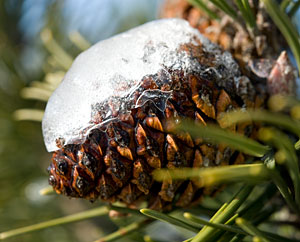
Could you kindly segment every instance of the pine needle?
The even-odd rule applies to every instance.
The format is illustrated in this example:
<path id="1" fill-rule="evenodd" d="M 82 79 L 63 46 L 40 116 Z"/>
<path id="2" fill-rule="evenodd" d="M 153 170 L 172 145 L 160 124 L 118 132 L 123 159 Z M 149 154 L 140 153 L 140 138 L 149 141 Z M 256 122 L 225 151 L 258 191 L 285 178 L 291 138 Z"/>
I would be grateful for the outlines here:
<path id="1" fill-rule="evenodd" d="M 107 207 L 100 207 L 98 208 L 84 211 L 84 212 L 77 213 L 63 217 L 51 220 L 20 228 L 0 233 L 0 240 L 2 240 L 19 235 L 39 230 L 51 227 L 69 223 L 76 222 L 83 220 L 108 214 L 109 211 Z"/>
<path id="2" fill-rule="evenodd" d="M 41 33 L 41 40 L 43 41 L 44 45 L 51 54 L 52 54 L 54 58 L 60 66 L 66 70 L 68 70 L 70 67 L 73 61 L 73 59 L 54 39 L 52 33 L 50 29 L 44 29 Z"/>
<path id="3" fill-rule="evenodd" d="M 121 238 L 123 238 L 123 236 L 127 235 L 144 227 L 150 223 L 151 222 L 153 221 L 149 220 L 142 220 L 142 221 L 129 224 L 128 226 L 122 227 L 118 230 L 98 240 L 94 241 L 95 242 L 109 242 L 117 240 Z"/>
<path id="4" fill-rule="evenodd" d="M 293 2 L 293 6 L 291 8 L 288 12 L 289 13 L 287 13 L 290 18 L 292 18 L 298 10 L 300 6 L 300 1 L 298 0 L 297 2 Z"/>
<path id="5" fill-rule="evenodd" d="M 44 114 L 44 111 L 40 110 L 30 109 L 18 109 L 20 110 L 16 110 L 13 114 L 13 118 L 18 121 L 22 121 L 25 120 L 41 122 L 43 118 Z"/>
<path id="6" fill-rule="evenodd" d="M 264 141 L 272 143 L 276 148 L 284 153 L 286 157 L 284 164 L 289 172 L 291 178 L 293 182 L 295 193 L 295 198 L 296 202 L 300 208 L 300 181 L 299 162 L 293 145 L 291 141 L 287 135 L 280 131 L 274 128 L 261 128 L 259 131 L 259 138 Z"/>
<path id="7" fill-rule="evenodd" d="M 248 186 L 244 186 L 246 187 L 243 187 L 221 213 L 216 217 L 215 218 L 210 220 L 210 222 L 222 224 L 227 222 L 234 214 L 236 211 L 240 206 L 247 198 L 251 192 L 253 188 L 254 187 Z M 193 238 L 192 242 L 210 241 L 217 229 L 206 226 L 204 226 L 198 234 Z"/>
<path id="8" fill-rule="evenodd" d="M 145 215 L 151 218 L 156 219 L 161 221 L 166 222 L 173 225 L 186 229 L 193 232 L 198 232 L 201 227 L 197 227 L 193 225 L 179 219 L 175 218 L 171 216 L 154 210 L 148 209 L 141 209 L 140 212 Z"/>
<path id="9" fill-rule="evenodd" d="M 248 110 L 246 111 L 239 110 L 231 112 L 224 114 L 224 115 L 221 119 L 225 127 L 228 127 L 232 125 L 237 123 L 241 123 L 250 121 L 259 122 L 263 122 L 267 124 L 271 124 L 287 130 L 294 133 L 300 137 L 300 122 L 292 119 L 288 116 L 283 114 L 277 113 L 273 113 L 269 111 L 265 110 Z"/>
<path id="10" fill-rule="evenodd" d="M 222 224 L 212 223 L 210 222 L 195 216 L 189 213 L 184 213 L 184 217 L 196 223 L 197 223 L 208 226 L 218 229 L 226 231 L 235 233 L 240 234 L 248 235 L 249 234 L 240 229 L 233 226 L 226 225 Z"/>
<path id="11" fill-rule="evenodd" d="M 256 157 L 261 157 L 265 155 L 269 151 L 269 147 L 262 145 L 256 141 L 239 134 L 231 132 L 227 130 L 222 129 L 215 125 L 206 125 L 208 126 L 201 125 L 197 125 L 190 121 L 185 121 L 179 126 L 179 130 L 185 131 L 189 133 L 194 137 L 199 137 L 210 143 L 220 144 L 225 144 L 234 149 Z"/>
<path id="12" fill-rule="evenodd" d="M 270 242 L 270 240 L 268 240 L 260 230 L 259 230 L 249 222 L 246 220 L 240 217 L 236 219 L 236 224 L 242 228 L 245 231 L 253 236 L 254 236 L 258 239 L 263 242 Z"/>
<path id="13" fill-rule="evenodd" d="M 235 2 L 239 9 L 246 23 L 250 28 L 254 28 L 256 25 L 256 20 L 251 8 L 250 7 L 248 0 L 235 0 Z"/>
<path id="14" fill-rule="evenodd" d="M 200 8 L 201 9 L 212 19 L 218 19 L 218 20 L 220 19 L 218 15 L 208 7 L 206 6 L 208 5 L 201 0 L 188 0 L 189 3 L 195 6 Z"/>
<path id="15" fill-rule="evenodd" d="M 222 0 L 210 0 L 211 4 L 212 3 L 221 10 L 232 18 L 232 19 L 237 20 L 237 14 L 235 10 L 226 2 L 228 1 Z"/>
<path id="16" fill-rule="evenodd" d="M 91 45 L 78 31 L 74 31 L 69 34 L 69 38 L 75 46 L 81 50 L 82 51 L 83 51 L 89 48 Z"/>
<path id="17" fill-rule="evenodd" d="M 180 168 L 169 170 L 171 169 L 159 169 L 154 171 L 153 174 L 154 179 L 158 181 L 163 181 L 167 178 L 170 178 L 174 180 L 178 179 L 180 180 L 193 179 L 194 182 L 196 182 L 198 187 L 204 187 L 217 185 L 226 183 L 235 182 L 240 182 L 257 183 L 269 179 L 269 174 L 268 170 L 264 164 L 249 164 L 245 165 L 238 165 L 224 166 L 209 168 Z"/>

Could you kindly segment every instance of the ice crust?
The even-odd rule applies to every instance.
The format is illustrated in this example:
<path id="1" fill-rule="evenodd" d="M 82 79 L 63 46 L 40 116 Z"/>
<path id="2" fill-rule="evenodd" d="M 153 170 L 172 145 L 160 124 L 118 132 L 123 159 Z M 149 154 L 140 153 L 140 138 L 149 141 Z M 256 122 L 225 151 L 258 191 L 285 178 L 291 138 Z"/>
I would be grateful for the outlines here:
<path id="1" fill-rule="evenodd" d="M 85 137 L 87 133 L 82 130 L 93 126 L 91 119 L 96 107 L 101 108 L 101 104 L 109 98 L 113 97 L 120 102 L 115 104 L 122 106 L 122 102 L 132 102 L 130 95 L 139 85 L 142 78 L 148 75 L 154 74 L 163 69 L 180 70 L 187 72 L 201 72 L 217 70 L 204 69 L 183 51 L 177 51 L 182 44 L 191 43 L 197 46 L 199 41 L 204 49 L 215 54 L 215 61 L 225 66 L 225 72 L 219 73 L 220 86 L 225 85 L 226 81 L 233 80 L 235 76 L 239 76 L 238 66 L 228 52 L 223 52 L 188 24 L 185 20 L 177 19 L 164 19 L 150 22 L 123 33 L 97 43 L 82 53 L 77 57 L 60 85 L 51 96 L 48 102 L 42 124 L 44 140 L 47 150 L 51 152 L 59 149 L 55 140 L 60 139 L 65 145 Z M 145 93 L 146 98 L 150 93 Z"/>

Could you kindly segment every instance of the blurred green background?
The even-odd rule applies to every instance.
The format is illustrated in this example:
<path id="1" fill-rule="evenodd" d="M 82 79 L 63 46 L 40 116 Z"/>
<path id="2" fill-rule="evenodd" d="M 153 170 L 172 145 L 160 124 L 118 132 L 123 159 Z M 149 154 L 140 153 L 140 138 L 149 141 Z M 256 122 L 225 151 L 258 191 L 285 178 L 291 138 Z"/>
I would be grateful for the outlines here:
<path id="1" fill-rule="evenodd" d="M 92 204 L 88 201 L 77 200 L 55 195 L 43 196 L 39 194 L 40 189 L 46 186 L 48 177 L 46 170 L 50 162 L 50 157 L 44 146 L 40 122 L 26 119 L 41 119 L 41 112 L 34 113 L 23 109 L 43 110 L 45 108 L 46 100 L 55 86 L 60 80 L 74 57 L 91 44 L 155 18 L 161 1 L 157 0 L 56 0 L 0 0 L 0 7 L 0 232 L 81 211 L 99 206 L 99 202 Z M 100 238 L 102 235 L 115 230 L 116 226 L 107 218 L 97 218 L 74 224 L 56 227 L 20 236 L 5 241 L 90 241 Z"/>

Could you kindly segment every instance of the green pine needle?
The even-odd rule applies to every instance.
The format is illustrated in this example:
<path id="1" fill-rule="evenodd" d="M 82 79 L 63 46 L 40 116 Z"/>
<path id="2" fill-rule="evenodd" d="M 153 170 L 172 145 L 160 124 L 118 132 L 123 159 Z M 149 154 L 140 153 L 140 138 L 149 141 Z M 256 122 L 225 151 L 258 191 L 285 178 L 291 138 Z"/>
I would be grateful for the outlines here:
<path id="1" fill-rule="evenodd" d="M 235 233 L 240 234 L 248 235 L 249 234 L 240 229 L 233 226 L 221 224 L 212 223 L 210 222 L 195 216 L 192 214 L 188 213 L 184 213 L 184 217 L 192 221 L 192 222 L 199 223 L 199 224 L 209 226 L 218 229 L 226 231 Z"/>
<path id="2" fill-rule="evenodd" d="M 293 0 L 283 0 L 282 2 L 281 0 L 280 7 L 281 11 L 286 12 L 287 9 L 292 1 Z"/>
<path id="3" fill-rule="evenodd" d="M 242 228 L 245 231 L 253 236 L 254 236 L 260 240 L 260 241 L 265 242 L 269 242 L 271 241 L 267 239 L 260 230 L 259 230 L 249 222 L 246 220 L 240 217 L 236 219 L 236 224 Z"/>
<path id="4" fill-rule="evenodd" d="M 33 99 L 42 101 L 47 102 L 51 95 L 53 91 L 45 89 L 45 87 L 29 87 L 27 88 L 23 88 L 21 91 L 20 96 L 25 99 Z"/>
<path id="5" fill-rule="evenodd" d="M 109 210 L 113 210 L 123 213 L 127 214 L 131 214 L 139 216 L 146 217 L 142 215 L 138 209 L 132 209 L 127 207 L 111 205 L 107 208 L 109 208 Z"/>
<path id="6" fill-rule="evenodd" d="M 190 224 L 186 222 L 179 219 L 175 218 L 171 216 L 157 211 L 149 209 L 141 209 L 140 212 L 145 215 L 151 218 L 155 219 L 172 224 L 173 225 L 186 229 L 193 232 L 198 232 L 201 227 L 202 226 L 198 227 L 193 224 Z"/>
<path id="7" fill-rule="evenodd" d="M 147 225 L 153 221 L 150 220 L 142 220 L 142 221 L 129 224 L 128 226 L 122 227 L 118 230 L 98 240 L 94 241 L 95 242 L 108 242 L 115 241 L 119 239 L 124 237 L 124 236 L 141 229 L 145 227 Z"/>
<path id="8" fill-rule="evenodd" d="M 108 214 L 109 210 L 105 205 L 105 207 L 101 207 L 74 214 L 59 218 L 51 220 L 20 228 L 0 233 L 0 240 L 2 240 L 19 235 L 39 230 L 55 226 L 76 222 L 83 220 Z"/>
<path id="9" fill-rule="evenodd" d="M 190 121 L 185 121 L 179 126 L 179 130 L 185 131 L 189 133 L 194 137 L 204 138 L 209 143 L 221 144 L 225 144 L 232 148 L 243 152 L 246 154 L 251 155 L 257 157 L 261 157 L 265 155 L 269 151 L 269 147 L 262 145 L 256 141 L 252 139 L 246 137 L 240 134 L 234 133 L 227 130 L 222 129 L 218 126 L 214 125 L 210 125 L 206 126 L 202 125 L 197 125 Z"/>
<path id="10" fill-rule="evenodd" d="M 264 203 L 265 205 L 277 192 L 276 186 L 272 183 L 269 183 L 266 187 L 266 188 L 262 190 L 260 195 L 259 195 L 255 198 L 251 201 L 244 207 L 243 207 L 239 213 L 239 215 L 247 219 L 249 219 L 251 220 L 257 217 L 257 215 L 256 213 L 261 211 L 264 207 Z"/>
<path id="11" fill-rule="evenodd" d="M 293 2 L 293 6 L 291 8 L 288 12 L 288 15 L 291 19 L 293 17 L 298 10 L 300 6 L 300 1 L 298 0 L 297 2 Z"/>
<path id="12" fill-rule="evenodd" d="M 226 183 L 237 182 L 259 183 L 260 182 L 269 179 L 269 172 L 264 164 L 248 164 L 244 165 L 238 165 L 224 166 L 205 168 L 189 168 L 165 169 L 159 169 L 154 171 L 153 174 L 154 179 L 158 181 L 163 181 L 170 178 L 175 180 L 178 179 L 182 180 L 191 179 L 197 183 L 197 186 L 201 187 L 212 186 Z"/>
<path id="13" fill-rule="evenodd" d="M 39 191 L 39 194 L 43 196 L 50 195 L 50 194 L 54 194 L 54 192 L 53 187 L 49 186 L 48 186 L 44 188 Z"/>
<path id="14" fill-rule="evenodd" d="M 235 10 L 226 2 L 228 1 L 222 0 L 210 0 L 211 4 L 212 3 L 221 10 L 232 18 L 232 19 L 237 20 L 237 14 Z"/>
<path id="15" fill-rule="evenodd" d="M 208 7 L 206 6 L 208 5 L 201 0 L 188 0 L 189 3 L 201 9 L 212 19 L 218 19 L 218 20 L 220 19 L 218 15 Z"/>
<path id="16" fill-rule="evenodd" d="M 52 55 L 57 62 L 63 69 L 68 70 L 71 66 L 73 61 L 73 57 L 68 54 L 57 42 L 53 37 L 52 33 L 50 29 L 44 29 L 41 33 L 41 40 L 43 41 L 44 45 L 46 48 Z"/>
<path id="17" fill-rule="evenodd" d="M 210 220 L 211 221 L 209 222 L 222 224 L 227 222 L 236 212 L 237 210 L 241 205 L 247 198 L 251 192 L 253 188 L 252 186 L 245 186 L 240 190 L 232 200 L 219 215 Z M 205 241 L 209 242 L 214 236 L 218 229 L 206 226 L 204 226 L 197 235 L 193 238 L 192 242 L 198 242 Z"/>
<path id="18" fill-rule="evenodd" d="M 287 130 L 295 134 L 300 137 L 300 122 L 292 119 L 288 116 L 283 114 L 278 113 L 274 113 L 266 110 L 252 110 L 248 109 L 247 111 L 239 110 L 238 110 L 224 114 L 224 115 L 221 119 L 225 127 L 228 127 L 234 124 L 252 121 L 257 122 L 263 122 L 267 124 L 275 125 L 276 126 Z"/>
<path id="19" fill-rule="evenodd" d="M 299 208 L 296 204 L 293 199 L 293 197 L 289 188 L 284 180 L 276 169 L 269 169 L 269 175 L 270 175 L 272 180 L 277 187 L 283 197 L 288 205 L 295 213 L 300 214 L 299 209 Z"/>
<path id="20" fill-rule="evenodd" d="M 84 38 L 78 31 L 75 31 L 71 33 L 70 32 L 69 37 L 70 41 L 79 49 L 82 51 L 84 51 L 90 47 L 91 45 L 91 43 Z"/>
<path id="21" fill-rule="evenodd" d="M 248 0 L 235 0 L 235 2 L 239 9 L 243 18 L 248 26 L 251 28 L 254 28 L 256 25 L 256 20 L 251 8 L 249 4 Z"/>
<path id="22" fill-rule="evenodd" d="M 295 193 L 295 198 L 296 202 L 300 208 L 300 181 L 299 162 L 293 145 L 291 141 L 287 135 L 280 131 L 275 129 L 276 128 L 261 128 L 259 132 L 259 138 L 263 141 L 272 143 L 278 150 L 283 152 L 285 155 L 284 163 L 286 166 L 291 178 L 293 182 Z"/>
<path id="23" fill-rule="evenodd" d="M 13 118 L 18 121 L 25 121 L 25 120 L 41 122 L 43 118 L 44 114 L 44 112 L 43 110 L 31 109 L 18 109 L 20 110 L 16 110 L 13 114 Z"/>

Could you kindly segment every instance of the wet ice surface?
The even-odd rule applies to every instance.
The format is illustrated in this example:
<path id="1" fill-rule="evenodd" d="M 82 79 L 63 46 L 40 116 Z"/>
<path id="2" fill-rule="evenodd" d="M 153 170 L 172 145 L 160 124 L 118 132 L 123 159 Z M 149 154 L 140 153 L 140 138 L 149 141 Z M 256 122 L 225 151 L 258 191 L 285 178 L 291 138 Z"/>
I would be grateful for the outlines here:
<path id="1" fill-rule="evenodd" d="M 115 108 L 124 113 L 134 106 L 145 102 L 156 93 L 147 92 L 139 99 L 139 103 L 134 104 L 131 95 L 139 86 L 141 79 L 145 76 L 153 74 L 165 69 L 172 70 L 181 70 L 185 72 L 200 72 L 204 75 L 208 72 L 214 72 L 219 80 L 220 86 L 224 86 L 228 81 L 234 82 L 234 77 L 239 75 L 238 67 L 229 53 L 220 51 L 218 47 L 210 42 L 184 20 L 178 19 L 167 19 L 153 21 L 96 44 L 78 56 L 62 82 L 48 101 L 42 125 L 45 144 L 49 152 L 57 150 L 56 140 L 60 140 L 64 144 L 68 144 L 86 136 L 83 130 L 93 125 L 93 116 L 97 111 L 106 112 L 106 118 L 110 118 L 112 110 L 103 105 L 110 98 Z M 179 47 L 187 43 L 198 45 L 199 41 L 205 50 L 214 53 L 216 66 L 224 66 L 222 73 L 213 68 L 207 68 L 202 66 L 184 51 L 179 51 Z M 167 100 L 169 94 L 162 93 L 163 100 Z M 164 106 L 163 102 L 158 104 L 160 108 Z"/>

